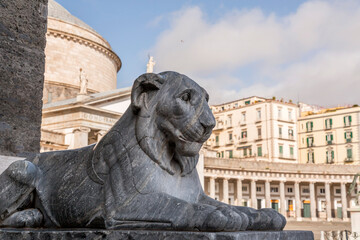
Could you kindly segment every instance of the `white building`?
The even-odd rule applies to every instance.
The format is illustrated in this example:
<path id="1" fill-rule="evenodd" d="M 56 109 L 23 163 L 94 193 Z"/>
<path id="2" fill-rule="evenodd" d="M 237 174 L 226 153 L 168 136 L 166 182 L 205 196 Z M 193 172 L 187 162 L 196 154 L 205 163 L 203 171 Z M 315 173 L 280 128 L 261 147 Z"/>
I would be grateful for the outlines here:
<path id="1" fill-rule="evenodd" d="M 216 119 L 217 124 L 207 144 L 210 149 L 217 151 L 217 156 L 223 158 L 238 158 L 252 160 L 262 160 L 276 162 L 289 162 L 293 163 L 297 162 L 297 144 L 296 137 L 297 133 L 296 124 L 298 113 L 298 107 L 294 104 L 290 102 L 286 102 L 273 99 L 268 99 L 254 96 L 218 105 L 211 106 L 214 115 Z"/>

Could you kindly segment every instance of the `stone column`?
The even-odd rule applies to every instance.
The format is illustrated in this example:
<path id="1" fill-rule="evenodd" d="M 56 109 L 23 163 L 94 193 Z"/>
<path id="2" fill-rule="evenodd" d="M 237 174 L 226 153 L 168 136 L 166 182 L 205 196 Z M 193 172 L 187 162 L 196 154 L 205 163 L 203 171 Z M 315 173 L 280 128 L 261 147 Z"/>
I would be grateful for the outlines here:
<path id="1" fill-rule="evenodd" d="M 265 207 L 267 208 L 271 208 L 271 200 L 270 185 L 270 180 L 266 180 L 265 183 Z"/>
<path id="2" fill-rule="evenodd" d="M 280 213 L 286 217 L 286 207 L 285 190 L 285 181 L 280 181 L 280 188 L 279 186 L 280 194 Z"/>
<path id="3" fill-rule="evenodd" d="M 342 210 L 343 220 L 348 220 L 347 213 L 347 205 L 346 188 L 346 184 L 345 182 L 341 182 L 341 194 Z"/>
<path id="4" fill-rule="evenodd" d="M 310 190 L 310 199 L 311 215 L 311 220 L 313 221 L 317 221 L 316 211 L 317 209 L 316 204 L 317 206 L 315 195 L 315 186 L 314 182 L 310 182 L 309 186 Z"/>
<path id="5" fill-rule="evenodd" d="M 223 202 L 227 204 L 229 203 L 229 193 L 228 180 L 229 180 L 228 178 L 224 178 L 223 181 L 223 198 L 222 202 Z"/>
<path id="6" fill-rule="evenodd" d="M 239 206 L 241 206 L 242 202 L 242 179 L 240 178 L 238 178 L 236 182 L 236 202 L 235 204 Z"/>
<path id="7" fill-rule="evenodd" d="M 327 221 L 332 221 L 331 210 L 332 205 L 331 202 L 331 195 L 330 184 L 331 183 L 327 182 L 325 184 L 325 191 L 326 205 L 326 209 Z"/>
<path id="8" fill-rule="evenodd" d="M 215 199 L 215 177 L 210 177 L 209 181 L 210 191 L 209 193 L 211 198 Z"/>
<path id="9" fill-rule="evenodd" d="M 47 14 L 47 0 L 14 0 L 12 1 L 0 1 L 0 64 L 0 161 L 7 158 L 1 156 L 11 156 L 26 157 L 31 155 L 40 151 L 41 122 L 42 118 L 43 92 L 45 64 L 45 54 Z"/>
<path id="10" fill-rule="evenodd" d="M 100 130 L 96 132 L 97 140 L 98 143 L 102 138 L 102 137 L 108 132 L 104 130 Z"/>
<path id="11" fill-rule="evenodd" d="M 73 130 L 74 136 L 74 143 L 73 145 L 75 149 L 78 148 L 80 148 L 88 145 L 88 135 L 90 131 L 90 128 L 82 127 L 80 127 Z"/>
<path id="12" fill-rule="evenodd" d="M 257 180 L 253 179 L 251 181 L 251 207 L 253 208 L 257 208 L 256 190 L 256 181 Z"/>
<path id="13" fill-rule="evenodd" d="M 300 190 L 299 183 L 297 180 L 294 184 L 295 192 L 295 213 L 297 221 L 302 221 L 301 212 L 301 205 Z"/>

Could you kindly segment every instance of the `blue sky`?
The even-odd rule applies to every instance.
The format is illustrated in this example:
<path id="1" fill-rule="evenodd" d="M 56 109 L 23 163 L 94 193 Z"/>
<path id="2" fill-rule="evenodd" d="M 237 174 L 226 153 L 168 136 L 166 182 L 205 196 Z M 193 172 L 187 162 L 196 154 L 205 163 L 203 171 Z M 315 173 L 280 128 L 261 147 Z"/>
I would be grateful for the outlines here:
<path id="1" fill-rule="evenodd" d="M 75 16 L 87 23 L 105 38 L 122 60 L 123 65 L 118 75 L 118 87 L 126 87 L 131 85 L 134 79 L 145 71 L 149 53 L 154 56 L 156 61 L 155 72 L 166 70 L 175 70 L 188 75 L 208 89 L 213 96 L 213 104 L 253 95 L 300 100 L 310 103 L 324 105 L 348 104 L 357 103 L 360 99 L 355 92 L 351 94 L 345 94 L 346 90 L 353 91 L 359 81 L 357 66 L 360 62 L 356 55 L 360 48 L 360 44 L 356 43 L 360 38 L 358 26 L 360 9 L 360 4 L 353 0 L 335 1 L 260 0 L 256 1 L 211 1 L 163 1 L 73 0 L 56 0 Z M 346 84 L 339 85 L 339 79 L 346 75 Z M 319 90 L 323 90 L 328 87 L 324 93 L 319 95 Z M 349 63 L 342 67 L 344 61 Z M 334 74 L 326 72 L 330 69 Z"/>

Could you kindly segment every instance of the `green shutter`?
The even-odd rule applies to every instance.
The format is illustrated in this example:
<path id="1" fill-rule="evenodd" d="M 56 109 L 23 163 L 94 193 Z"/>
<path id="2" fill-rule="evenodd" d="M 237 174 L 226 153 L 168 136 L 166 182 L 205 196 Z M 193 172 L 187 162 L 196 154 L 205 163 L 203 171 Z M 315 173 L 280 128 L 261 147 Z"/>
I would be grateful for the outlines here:
<path id="1" fill-rule="evenodd" d="M 347 150 L 347 158 L 352 158 L 352 150 L 353 149 L 349 148 Z"/>
<path id="2" fill-rule="evenodd" d="M 349 116 L 349 121 L 351 124 L 352 120 L 352 116 Z"/>
<path id="3" fill-rule="evenodd" d="M 258 147 L 258 156 L 262 156 L 262 147 Z"/>
<path id="4" fill-rule="evenodd" d="M 347 139 L 347 134 L 348 133 L 344 132 L 344 138 Z"/>
<path id="5" fill-rule="evenodd" d="M 330 138 L 332 142 L 333 140 L 333 135 L 331 133 Z"/>
<path id="6" fill-rule="evenodd" d="M 332 119 L 330 117 L 330 128 L 332 125 Z"/>
<path id="7" fill-rule="evenodd" d="M 309 126 L 308 128 L 309 122 L 307 122 L 306 125 L 306 130 L 309 131 Z"/>
<path id="8" fill-rule="evenodd" d="M 314 156 L 314 152 L 312 152 L 312 163 L 315 163 Z"/>
<path id="9" fill-rule="evenodd" d="M 307 147 L 309 147 L 309 138 L 307 138 Z"/>
<path id="10" fill-rule="evenodd" d="M 233 158 L 233 151 L 231 150 L 229 150 L 229 158 Z"/>
<path id="11" fill-rule="evenodd" d="M 334 158 L 334 151 L 331 151 L 331 160 L 335 159 Z"/>
<path id="12" fill-rule="evenodd" d="M 353 133 L 351 131 L 350 133 L 350 137 L 352 140 L 353 136 Z"/>
<path id="13" fill-rule="evenodd" d="M 329 163 L 328 155 L 328 151 L 326 151 L 326 163 Z"/>
<path id="14" fill-rule="evenodd" d="M 326 142 L 328 142 L 328 135 L 326 135 Z"/>
<path id="15" fill-rule="evenodd" d="M 346 116 L 343 117 L 344 123 L 346 126 Z"/>
<path id="16" fill-rule="evenodd" d="M 313 128 L 313 122 L 310 122 L 311 127 L 311 131 Z"/>
<path id="17" fill-rule="evenodd" d="M 290 155 L 293 155 L 294 153 L 294 151 L 293 147 L 290 147 Z"/>
<path id="18" fill-rule="evenodd" d="M 328 119 L 325 120 L 325 126 L 327 130 L 328 127 Z"/>

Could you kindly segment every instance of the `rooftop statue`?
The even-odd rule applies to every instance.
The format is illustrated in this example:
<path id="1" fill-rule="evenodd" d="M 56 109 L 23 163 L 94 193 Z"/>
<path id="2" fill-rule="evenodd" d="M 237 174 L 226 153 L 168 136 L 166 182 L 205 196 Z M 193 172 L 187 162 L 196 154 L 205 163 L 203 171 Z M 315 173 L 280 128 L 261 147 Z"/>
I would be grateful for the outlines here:
<path id="1" fill-rule="evenodd" d="M 202 189 L 196 169 L 200 147 L 208 139 L 215 124 L 215 120 L 208 104 L 208 93 L 187 76 L 174 72 L 164 72 L 159 74 L 147 73 L 137 78 L 132 88 L 131 105 L 121 118 L 97 144 L 78 149 L 42 153 L 30 159 L 14 162 L 0 177 L 0 226 L 5 227 L 94 228 L 119 229 L 147 229 L 217 231 L 263 230 L 282 230 L 286 223 L 285 218 L 273 209 L 264 209 L 256 210 L 252 208 L 228 205 L 206 196 Z"/>

